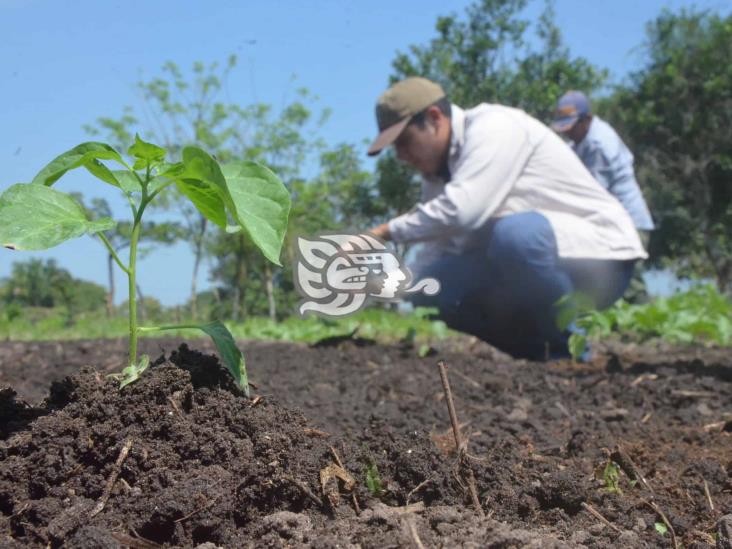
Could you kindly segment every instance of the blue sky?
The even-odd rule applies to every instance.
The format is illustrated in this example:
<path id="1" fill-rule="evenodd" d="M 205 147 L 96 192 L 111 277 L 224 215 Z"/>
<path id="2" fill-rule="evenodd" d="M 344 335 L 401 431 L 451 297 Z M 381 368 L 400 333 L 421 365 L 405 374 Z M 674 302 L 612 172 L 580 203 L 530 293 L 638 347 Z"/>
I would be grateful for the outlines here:
<path id="1" fill-rule="evenodd" d="M 404 0 L 267 0 L 200 2 L 181 0 L 116 1 L 0 0 L 0 104 L 4 105 L 0 138 L 0 192 L 13 183 L 28 181 L 54 156 L 89 138 L 81 127 L 101 116 L 119 116 L 124 105 L 140 106 L 134 82 L 156 75 L 164 62 L 172 60 L 185 69 L 195 61 L 223 61 L 233 52 L 240 60 L 226 87 L 226 100 L 244 105 L 259 101 L 281 106 L 293 90 L 292 78 L 321 98 L 320 103 L 334 112 L 321 134 L 328 143 L 360 143 L 374 134 L 373 103 L 386 84 L 394 54 L 413 44 L 423 44 L 433 37 L 436 17 L 453 12 L 461 13 L 472 1 Z M 641 63 L 645 24 L 664 8 L 696 7 L 729 13 L 729 0 L 582 0 L 556 0 L 557 21 L 572 52 L 610 70 L 612 80 L 618 82 Z M 141 260 L 138 276 L 144 293 L 169 305 L 183 302 L 188 296 L 192 258 L 188 246 L 182 243 Z M 0 278 L 9 274 L 13 262 L 31 257 L 52 257 L 76 276 L 105 284 L 106 276 L 105 251 L 97 241 L 84 237 L 43 253 L 21 253 L 0 249 Z M 57 188 L 107 198 L 123 216 L 126 212 L 115 190 L 78 171 L 59 181 Z M 535 21 L 544 3 L 533 1 L 526 16 Z M 199 289 L 208 285 L 206 268 L 199 277 Z"/>

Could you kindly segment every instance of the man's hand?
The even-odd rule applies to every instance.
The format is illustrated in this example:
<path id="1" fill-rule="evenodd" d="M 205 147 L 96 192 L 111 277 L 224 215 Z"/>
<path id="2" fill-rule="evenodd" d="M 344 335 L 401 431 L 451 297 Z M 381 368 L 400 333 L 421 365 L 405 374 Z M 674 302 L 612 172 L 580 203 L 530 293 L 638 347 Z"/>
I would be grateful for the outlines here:
<path id="1" fill-rule="evenodd" d="M 384 223 L 367 231 L 376 237 L 381 239 L 387 241 L 391 240 L 391 235 L 389 230 L 388 223 Z"/>

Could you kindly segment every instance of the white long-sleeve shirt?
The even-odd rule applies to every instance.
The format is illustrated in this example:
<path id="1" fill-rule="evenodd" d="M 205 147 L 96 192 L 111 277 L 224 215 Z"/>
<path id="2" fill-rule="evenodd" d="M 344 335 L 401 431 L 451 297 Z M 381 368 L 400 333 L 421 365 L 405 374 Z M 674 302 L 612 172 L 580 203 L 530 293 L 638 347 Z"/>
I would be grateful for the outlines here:
<path id="1" fill-rule="evenodd" d="M 559 257 L 625 260 L 647 257 L 630 216 L 619 202 L 595 180 L 569 146 L 547 127 L 521 110 L 493 104 L 482 104 L 467 111 L 452 105 L 452 132 L 448 163 L 451 179 L 446 183 L 435 178 L 424 178 L 422 185 L 422 200 L 412 211 L 391 220 L 388 224 L 392 239 L 398 242 L 429 242 L 428 255 L 455 254 L 485 243 L 490 220 L 526 211 L 534 211 L 545 215 L 555 232 Z"/>

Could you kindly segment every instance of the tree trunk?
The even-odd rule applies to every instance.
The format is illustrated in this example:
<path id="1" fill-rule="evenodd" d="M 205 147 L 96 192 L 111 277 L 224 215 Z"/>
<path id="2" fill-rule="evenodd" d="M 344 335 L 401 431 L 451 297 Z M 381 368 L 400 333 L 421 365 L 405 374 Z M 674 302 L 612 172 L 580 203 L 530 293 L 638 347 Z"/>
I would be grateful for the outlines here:
<path id="1" fill-rule="evenodd" d="M 200 266 L 203 254 L 203 243 L 207 226 L 207 218 L 200 216 L 199 232 L 195 235 L 194 254 L 194 263 L 191 286 L 191 294 L 190 298 L 191 304 L 191 316 L 193 320 L 196 320 L 198 316 L 197 305 L 197 276 Z"/>
<path id="2" fill-rule="evenodd" d="M 114 311 L 114 295 L 115 291 L 114 270 L 114 260 L 112 255 L 108 254 L 107 262 L 108 264 L 108 282 L 107 307 L 107 315 L 110 319 L 113 315 Z"/>
<path id="3" fill-rule="evenodd" d="M 276 304 L 274 296 L 273 279 L 273 274 L 271 266 L 269 262 L 265 258 L 265 283 L 268 302 L 269 313 L 269 317 L 271 321 L 276 321 Z"/>

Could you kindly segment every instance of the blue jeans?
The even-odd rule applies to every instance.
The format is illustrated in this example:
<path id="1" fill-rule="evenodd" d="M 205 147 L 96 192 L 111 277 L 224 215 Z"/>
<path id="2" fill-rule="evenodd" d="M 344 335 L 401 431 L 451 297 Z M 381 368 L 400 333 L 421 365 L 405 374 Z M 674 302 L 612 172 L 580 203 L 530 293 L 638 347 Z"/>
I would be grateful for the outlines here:
<path id="1" fill-rule="evenodd" d="M 554 232 L 547 219 L 537 212 L 525 212 L 505 217 L 495 221 L 486 246 L 458 255 L 446 254 L 433 263 L 424 266 L 414 273 L 414 280 L 432 276 L 441 282 L 441 291 L 435 296 L 415 295 L 410 298 L 415 306 L 439 308 L 438 318 L 454 329 L 472 334 L 516 357 L 540 360 L 550 357 L 567 356 L 568 333 L 557 328 L 558 299 L 567 294 L 578 291 L 590 297 L 598 309 L 606 308 L 623 295 L 630 281 L 635 260 L 559 259 Z"/>

